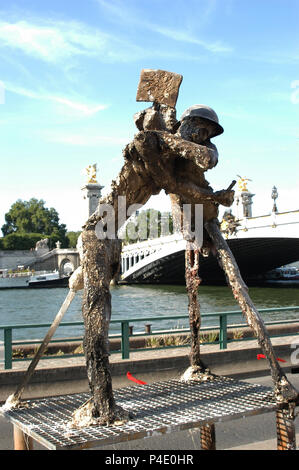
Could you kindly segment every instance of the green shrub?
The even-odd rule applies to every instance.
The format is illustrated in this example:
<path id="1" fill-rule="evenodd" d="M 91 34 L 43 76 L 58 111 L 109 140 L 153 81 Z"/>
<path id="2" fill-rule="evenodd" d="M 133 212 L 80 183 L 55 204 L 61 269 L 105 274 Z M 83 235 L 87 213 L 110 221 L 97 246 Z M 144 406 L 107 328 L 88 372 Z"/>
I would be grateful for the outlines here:
<path id="1" fill-rule="evenodd" d="M 62 240 L 61 239 L 58 234 L 54 233 L 50 235 L 46 235 L 38 233 L 22 233 L 14 232 L 16 233 L 11 233 L 7 235 L 1 239 L 2 243 L 2 248 L 0 249 L 7 250 L 29 250 L 36 247 L 35 246 L 39 240 L 47 238 L 49 239 L 48 245 L 50 249 L 55 248 L 56 241 L 60 240 L 62 244 L 62 247 L 68 247 L 68 239 L 66 238 Z"/>

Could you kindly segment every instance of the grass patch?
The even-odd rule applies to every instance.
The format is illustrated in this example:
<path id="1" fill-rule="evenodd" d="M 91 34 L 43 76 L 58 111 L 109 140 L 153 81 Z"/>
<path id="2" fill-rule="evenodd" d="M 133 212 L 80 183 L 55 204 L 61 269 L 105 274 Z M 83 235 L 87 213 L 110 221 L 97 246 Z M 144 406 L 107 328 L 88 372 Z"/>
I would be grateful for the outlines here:
<path id="1" fill-rule="evenodd" d="M 233 333 L 233 339 L 235 340 L 242 339 L 244 335 L 244 334 L 243 330 L 237 329 L 239 330 L 234 330 Z"/>
<path id="2" fill-rule="evenodd" d="M 169 335 L 153 336 L 146 339 L 146 347 L 150 348 L 154 348 L 172 346 L 187 346 L 191 344 L 191 338 L 190 334 L 188 335 Z M 219 332 L 211 332 L 209 333 L 200 333 L 200 343 L 213 343 L 219 341 Z"/>
<path id="3" fill-rule="evenodd" d="M 200 342 L 203 343 L 211 343 L 218 342 L 219 340 L 219 333 L 215 332 L 212 332 L 208 333 L 202 333 L 200 336 Z"/>
<path id="4" fill-rule="evenodd" d="M 160 336 L 154 336 L 146 339 L 146 347 L 153 348 L 164 347 L 189 345 L 191 341 L 190 335 L 162 335 Z"/>

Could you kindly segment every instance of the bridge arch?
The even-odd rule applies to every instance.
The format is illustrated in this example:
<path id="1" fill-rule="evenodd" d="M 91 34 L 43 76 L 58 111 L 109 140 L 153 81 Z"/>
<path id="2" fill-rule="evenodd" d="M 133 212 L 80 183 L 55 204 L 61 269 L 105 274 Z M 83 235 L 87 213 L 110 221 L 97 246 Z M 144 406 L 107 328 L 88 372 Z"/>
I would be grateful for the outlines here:
<path id="1" fill-rule="evenodd" d="M 56 253 L 57 258 L 57 266 L 60 275 L 66 274 L 65 271 L 69 271 L 67 272 L 70 273 L 70 268 L 72 273 L 73 272 L 79 267 L 80 261 L 78 252 L 75 250 L 70 250 L 68 249 L 64 250 L 60 249 L 62 250 L 58 250 L 57 249 L 58 253 Z"/>
<path id="2" fill-rule="evenodd" d="M 60 276 L 64 275 L 69 274 L 72 272 L 74 272 L 75 268 L 74 264 L 70 258 L 66 257 L 61 260 L 60 259 L 59 268 L 59 272 Z"/>
<path id="3" fill-rule="evenodd" d="M 280 213 L 248 218 L 242 221 L 236 232 L 226 236 L 228 244 L 235 257 L 242 275 L 248 283 L 253 279 L 257 279 L 266 272 L 277 267 L 299 260 L 299 240 L 298 235 L 299 211 L 290 211 L 285 213 Z M 124 246 L 122 252 L 122 270 L 119 282 L 164 283 L 179 283 L 184 284 L 184 253 L 186 246 L 181 234 L 172 235 L 148 240 Z M 223 272 L 220 268 L 215 257 L 211 254 L 207 257 L 200 257 L 200 275 L 203 281 L 207 280 L 214 283 L 225 283 Z"/>

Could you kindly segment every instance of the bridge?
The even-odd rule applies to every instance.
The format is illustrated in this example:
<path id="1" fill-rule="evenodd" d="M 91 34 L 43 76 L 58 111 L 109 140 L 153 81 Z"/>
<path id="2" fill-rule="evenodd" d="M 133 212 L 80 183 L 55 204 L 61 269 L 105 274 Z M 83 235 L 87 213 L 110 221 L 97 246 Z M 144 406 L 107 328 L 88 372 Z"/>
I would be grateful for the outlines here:
<path id="1" fill-rule="evenodd" d="M 21 265 L 26 268 L 28 267 L 37 271 L 51 271 L 58 270 L 62 276 L 67 264 L 69 269 L 73 271 L 80 265 L 79 254 L 75 248 L 66 249 L 56 248 L 50 251 L 49 249 L 41 250 L 35 250 L 31 251 L 27 250 L 22 250 L 0 251 L 0 270 L 9 269 L 15 270 Z"/>
<path id="2" fill-rule="evenodd" d="M 36 271 L 43 270 L 51 271 L 58 270 L 61 276 L 64 272 L 66 265 L 69 265 L 69 270 L 73 271 L 79 267 L 80 263 L 79 255 L 77 249 L 73 248 L 67 248 L 65 249 L 57 248 L 43 254 L 31 265 Z"/>
<path id="3" fill-rule="evenodd" d="M 236 259 L 243 277 L 248 282 L 255 280 L 262 274 L 277 267 L 294 262 L 299 261 L 299 210 L 279 213 L 273 212 L 269 215 L 254 217 L 247 217 L 240 220 L 240 226 L 236 228 L 236 233 L 227 236 L 227 241 Z M 184 284 L 184 255 L 186 244 L 180 233 L 124 246 L 121 257 L 121 273 L 120 282 L 133 283 L 151 283 Z M 214 257 L 211 253 L 208 257 L 201 257 L 200 274 L 204 282 L 221 283 L 225 281 L 223 273 Z"/>
<path id="4" fill-rule="evenodd" d="M 251 279 L 256 280 L 258 276 L 270 270 L 299 260 L 299 210 L 254 217 L 241 218 L 240 226 L 236 228 L 236 233 L 228 236 L 227 241 L 237 261 L 244 279 L 249 283 Z M 119 281 L 125 283 L 142 283 L 185 284 L 184 272 L 186 243 L 179 232 L 175 234 L 123 246 L 121 257 L 121 273 Z M 15 268 L 20 264 L 33 268 L 37 271 L 42 270 L 52 271 L 58 270 L 62 275 L 67 264 L 74 270 L 79 266 L 80 262 L 78 253 L 75 248 L 67 249 L 56 248 L 50 251 L 40 252 L 2 252 L 1 266 Z M 201 256 L 200 272 L 203 282 L 221 284 L 225 281 L 223 273 L 214 256 L 210 255 L 205 258 Z"/>

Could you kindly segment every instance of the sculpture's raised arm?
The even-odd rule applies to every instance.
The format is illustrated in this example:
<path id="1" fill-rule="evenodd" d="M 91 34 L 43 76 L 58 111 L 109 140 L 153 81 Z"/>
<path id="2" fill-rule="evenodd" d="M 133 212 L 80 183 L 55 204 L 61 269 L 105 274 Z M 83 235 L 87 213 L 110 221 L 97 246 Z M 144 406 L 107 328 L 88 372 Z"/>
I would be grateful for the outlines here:
<path id="1" fill-rule="evenodd" d="M 132 142 L 126 146 L 123 152 L 125 162 L 117 178 L 112 183 L 110 193 L 100 201 L 99 208 L 104 204 L 110 204 L 117 214 L 119 196 L 125 196 L 127 205 L 136 204 L 145 204 L 151 195 L 157 194 L 163 189 L 168 193 L 178 193 L 187 198 L 192 198 L 194 203 L 202 203 L 208 201 L 212 203 L 228 206 L 232 205 L 234 192 L 225 190 L 214 192 L 204 177 L 204 172 L 214 167 L 218 161 L 218 153 L 216 147 L 209 142 L 207 146 L 183 139 L 179 134 L 175 134 L 165 131 L 143 130 L 136 134 Z M 101 219 L 102 215 L 98 209 L 87 221 L 85 228 L 93 226 Z"/>

